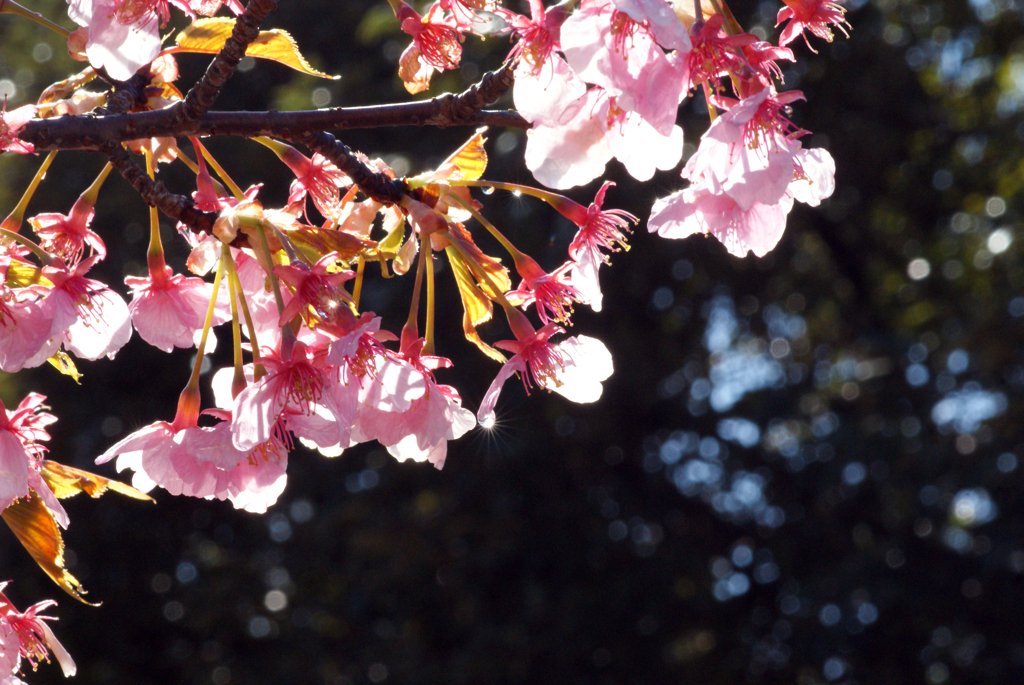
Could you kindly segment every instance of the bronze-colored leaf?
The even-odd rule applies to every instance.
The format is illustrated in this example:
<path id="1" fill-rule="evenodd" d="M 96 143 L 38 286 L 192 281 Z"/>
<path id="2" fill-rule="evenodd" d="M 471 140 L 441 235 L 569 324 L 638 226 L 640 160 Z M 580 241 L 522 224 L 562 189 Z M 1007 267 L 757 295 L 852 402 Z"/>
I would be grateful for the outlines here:
<path id="1" fill-rule="evenodd" d="M 341 78 L 323 73 L 312 68 L 301 54 L 294 40 L 286 31 L 276 29 L 261 31 L 258 36 L 246 49 L 246 55 L 276 61 L 305 74 L 330 79 Z M 178 34 L 175 40 L 178 47 L 167 52 L 189 52 L 207 54 L 216 54 L 221 50 L 233 31 L 235 20 L 231 18 L 216 17 L 198 19 Z"/>
<path id="2" fill-rule="evenodd" d="M 453 269 L 464 308 L 464 314 L 463 325 L 466 338 L 480 349 L 486 355 L 502 363 L 506 360 L 503 354 L 482 340 L 476 330 L 476 326 L 481 324 L 491 319 L 493 312 L 492 302 L 476 284 L 473 277 L 461 256 L 455 248 L 448 246 L 445 250 Z"/>
<path id="3" fill-rule="evenodd" d="M 16 500 L 2 512 L 2 517 L 31 556 L 59 587 L 73 597 L 84 603 L 89 604 L 82 596 L 85 592 L 78 580 L 64 568 L 63 543 L 58 526 L 51 512 L 43 502 L 41 497 L 30 492 L 28 496 Z"/>
<path id="4" fill-rule="evenodd" d="M 98 498 L 109 489 L 132 498 L 143 500 L 154 501 L 151 497 L 129 485 L 113 480 L 79 469 L 49 460 L 43 460 L 40 475 L 56 496 L 61 499 L 69 498 L 83 491 L 94 498 Z"/>
<path id="5" fill-rule="evenodd" d="M 42 274 L 42 270 L 34 265 L 22 262 L 11 262 L 6 271 L 6 284 L 13 288 L 23 288 L 32 285 L 54 286 L 52 282 Z"/>
<path id="6" fill-rule="evenodd" d="M 295 229 L 287 231 L 288 236 L 296 246 L 315 262 L 325 255 L 331 252 L 337 252 L 342 261 L 348 262 L 367 250 L 372 249 L 377 245 L 372 241 L 364 240 L 345 232 L 334 229 L 309 227 Z"/>
<path id="7" fill-rule="evenodd" d="M 58 349 L 47 361 L 63 374 L 71 376 L 76 383 L 80 385 L 80 381 L 82 374 L 78 371 L 76 366 L 70 356 L 62 349 Z"/>

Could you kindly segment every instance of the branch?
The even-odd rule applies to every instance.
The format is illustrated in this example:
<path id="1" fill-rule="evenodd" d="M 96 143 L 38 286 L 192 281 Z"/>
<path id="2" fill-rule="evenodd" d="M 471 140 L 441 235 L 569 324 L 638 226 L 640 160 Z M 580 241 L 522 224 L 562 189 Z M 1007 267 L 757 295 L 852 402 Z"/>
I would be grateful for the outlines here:
<path id="1" fill-rule="evenodd" d="M 174 108 L 102 117 L 87 115 L 29 121 L 18 133 L 20 139 L 33 144 L 37 151 L 43 152 L 55 149 L 98 149 L 108 141 L 124 141 L 150 137 L 169 137 L 231 135 L 249 137 L 264 136 L 291 139 L 306 132 L 392 126 L 437 126 L 493 125 L 504 127 L 529 128 L 530 124 L 514 111 L 480 110 L 501 96 L 511 86 L 513 79 L 510 69 L 506 67 L 484 75 L 479 84 L 458 95 L 446 94 L 426 101 L 374 106 L 290 112 L 209 112 L 193 121 L 177 121 Z"/>
<path id="2" fill-rule="evenodd" d="M 406 191 L 403 183 L 392 179 L 385 174 L 373 171 L 356 156 L 347 145 L 339 141 L 333 135 L 323 132 L 304 132 L 290 137 L 290 141 L 301 143 L 313 151 L 319 153 L 328 159 L 343 172 L 348 175 L 364 194 L 380 203 L 390 205 L 399 203 Z"/>
<path id="3" fill-rule="evenodd" d="M 278 0 L 250 0 L 243 12 L 238 18 L 231 34 L 221 50 L 210 64 L 203 76 L 190 90 L 183 101 L 173 107 L 175 119 L 180 122 L 195 120 L 206 112 L 212 106 L 224 85 L 233 74 L 238 64 L 245 55 L 248 45 L 259 36 L 259 24 L 267 15 L 276 8 Z"/>
<path id="4" fill-rule="evenodd" d="M 119 143 L 108 143 L 101 148 L 115 168 L 133 187 L 147 204 L 158 209 L 168 216 L 188 226 L 195 232 L 211 233 L 217 214 L 198 210 L 190 198 L 172 193 L 166 189 L 162 182 L 152 180 Z"/>

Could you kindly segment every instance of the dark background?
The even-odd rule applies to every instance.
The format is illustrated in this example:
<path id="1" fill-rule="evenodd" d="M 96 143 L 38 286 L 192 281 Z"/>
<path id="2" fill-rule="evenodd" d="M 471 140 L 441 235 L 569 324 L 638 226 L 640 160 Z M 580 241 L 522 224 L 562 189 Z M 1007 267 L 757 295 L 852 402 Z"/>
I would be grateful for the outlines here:
<path id="1" fill-rule="evenodd" d="M 20 608 L 50 596 L 58 599 L 56 633 L 80 664 L 75 683 L 506 683 L 1009 683 L 1024 677 L 1021 398 L 1024 387 L 1024 276 L 1020 260 L 1024 63 L 1020 0 L 962 2 L 848 2 L 851 38 L 792 45 L 800 62 L 786 69 L 786 87 L 805 91 L 792 117 L 837 159 L 836 193 L 818 209 L 796 206 L 779 247 L 764 259 L 730 257 L 714 239 L 662 240 L 637 227 L 629 250 L 602 272 L 606 307 L 600 315 L 578 309 L 573 332 L 605 340 L 617 364 L 601 402 L 583 407 L 509 382 L 499 404 L 499 427 L 452 442 L 444 470 L 394 460 L 373 443 L 333 459 L 293 451 L 286 492 L 265 517 L 236 512 L 228 503 L 175 498 L 155 490 L 156 506 L 117 497 L 69 500 L 68 565 L 102 607 L 90 608 L 60 594 L 9 534 L 0 536 L 0 577 L 15 579 L 6 591 Z M 405 101 L 394 71 L 404 41 L 386 4 L 285 2 L 267 24 L 290 30 L 314 66 L 344 78 L 328 83 L 264 62 L 232 80 L 217 109 L 289 109 Z M 135 337 L 113 362 L 81 363 L 82 387 L 48 369 L 3 378 L 2 396 L 10 408 L 30 389 L 45 393 L 59 419 L 50 445 L 52 458 L 113 476 L 112 466 L 92 467 L 94 456 L 135 428 L 170 417 L 189 370 L 190 352 L 155 352 Z M 0 22 L 0 87 L 16 87 L 9 108 L 33 100 L 44 85 L 74 70 L 58 39 L 6 15 Z M 146 210 L 122 180 L 111 177 L 102 193 L 94 226 L 106 239 L 112 257 L 94 273 L 115 286 L 144 268 Z M 498 193 L 486 199 L 486 213 L 522 248 L 551 269 L 562 261 L 574 228 L 544 206 Z M 346 143 L 416 174 L 446 157 L 471 131 L 394 129 L 344 134 Z M 457 364 L 446 376 L 474 411 L 497 368 L 459 337 L 461 310 L 446 270 L 440 271 L 440 350 Z M 261 146 L 212 140 L 210 146 L 241 185 L 264 180 L 266 205 L 283 202 L 291 175 Z M 30 212 L 65 211 L 103 165 L 94 154 L 60 153 Z M 608 204 L 646 216 L 654 200 L 683 186 L 676 170 L 637 185 L 613 161 Z M 528 182 L 521 132 L 490 132 L 488 178 Z M 374 280 L 364 301 L 396 328 L 407 310 L 408 282 Z M 38 161 L 0 158 L 2 207 L 12 208 Z M 466 42 L 466 63 L 479 72 L 498 66 L 509 44 L 499 37 Z M 776 3 L 733 5 L 743 25 L 773 38 Z M 699 97 L 680 111 L 691 154 L 708 122 Z M 429 94 L 464 88 L 474 73 L 438 78 Z M 163 173 L 176 192 L 192 191 L 190 176 L 175 164 Z M 37 684 L 63 680 L 54 663 L 26 676 Z M 184 56 L 182 87 L 193 81 L 206 60 Z M 164 234 L 172 262 L 185 254 L 168 223 Z M 589 203 L 597 182 L 572 193 Z M 70 27 L 60 3 L 51 15 Z M 497 323 L 483 335 L 504 338 Z"/>

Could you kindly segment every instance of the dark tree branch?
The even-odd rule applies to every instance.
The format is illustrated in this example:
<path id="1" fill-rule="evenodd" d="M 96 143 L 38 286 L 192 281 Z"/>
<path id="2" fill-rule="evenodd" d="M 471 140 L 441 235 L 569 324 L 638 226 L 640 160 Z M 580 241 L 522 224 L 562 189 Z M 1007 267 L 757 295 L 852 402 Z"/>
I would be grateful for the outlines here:
<path id="1" fill-rule="evenodd" d="M 248 137 L 262 136 L 292 138 L 305 132 L 393 126 L 436 126 L 493 125 L 505 127 L 529 128 L 530 124 L 516 112 L 479 110 L 497 99 L 511 86 L 513 79 L 509 68 L 485 74 L 480 83 L 458 95 L 446 94 L 426 101 L 375 106 L 291 112 L 209 112 L 193 121 L 177 121 L 173 108 L 163 110 L 97 117 L 88 115 L 29 121 L 19 132 L 19 139 L 32 143 L 37 151 L 43 152 L 55 149 L 97 149 L 107 142 L 166 136 L 175 137 L 225 135 Z"/>
<path id="2" fill-rule="evenodd" d="M 147 101 L 145 90 L 149 83 L 149 77 L 143 73 L 137 73 L 128 80 L 123 82 L 114 82 L 113 90 L 107 99 L 106 106 L 102 109 L 102 113 L 113 115 L 123 114 L 138 106 L 144 106 Z"/>
<path id="3" fill-rule="evenodd" d="M 277 5 L 277 0 L 250 0 L 243 12 L 237 19 L 231 35 L 199 81 L 190 89 L 183 102 L 173 107 L 175 119 L 180 122 L 194 120 L 206 113 L 213 104 L 226 83 L 233 74 L 238 64 L 245 55 L 247 47 L 258 36 L 260 23 Z"/>
<path id="4" fill-rule="evenodd" d="M 152 180 L 119 143 L 108 143 L 102 147 L 102 151 L 107 155 L 112 165 L 132 186 L 148 205 L 155 207 L 168 216 L 187 225 L 195 232 L 212 233 L 213 225 L 217 217 L 217 213 L 205 212 L 197 209 L 192 200 L 188 197 L 171 193 L 161 182 Z"/>
<path id="5" fill-rule="evenodd" d="M 290 140 L 304 145 L 313 151 L 319 153 L 328 159 L 343 172 L 348 175 L 364 194 L 381 203 L 390 205 L 399 203 L 406 191 L 403 183 L 393 180 L 383 173 L 375 172 L 366 165 L 343 143 L 330 134 L 322 132 L 305 132 L 291 136 Z"/>

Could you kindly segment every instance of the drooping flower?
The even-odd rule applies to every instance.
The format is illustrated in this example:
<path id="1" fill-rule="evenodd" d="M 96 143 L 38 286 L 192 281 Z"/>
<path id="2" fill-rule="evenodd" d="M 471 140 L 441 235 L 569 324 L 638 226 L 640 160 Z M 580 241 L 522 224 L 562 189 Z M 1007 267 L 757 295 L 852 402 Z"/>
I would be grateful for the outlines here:
<path id="1" fill-rule="evenodd" d="M 49 651 L 52 650 L 66 677 L 75 675 L 77 668 L 73 660 L 44 621 L 57 619 L 41 613 L 57 603 L 53 600 L 45 600 L 37 603 L 23 612 L 18 611 L 2 591 L 7 583 L 0 583 L 0 675 L 5 683 L 7 676 L 18 671 L 21 657 L 26 659 L 34 670 L 40 661 L 49 661 Z"/>
<path id="2" fill-rule="evenodd" d="M 504 382 L 515 373 L 519 373 L 527 390 L 534 385 L 559 393 L 573 402 L 590 403 L 600 398 L 603 389 L 602 382 L 612 374 L 612 357 L 602 341 L 585 336 L 571 337 L 556 345 L 549 342 L 549 338 L 558 333 L 564 332 L 562 328 L 553 324 L 549 324 L 536 331 L 517 340 L 496 342 L 494 346 L 514 353 L 501 369 L 482 399 L 477 415 L 480 425 L 493 425 L 495 405 Z"/>
<path id="3" fill-rule="evenodd" d="M 156 58 L 160 50 L 159 17 L 146 6 L 143 12 L 126 11 L 125 2 L 116 0 L 68 0 L 69 7 L 68 12 L 70 18 L 80 26 L 87 27 L 89 32 L 85 52 L 93 68 L 104 69 L 111 78 L 120 81 L 128 80 L 136 71 Z"/>
<path id="4" fill-rule="evenodd" d="M 529 74 L 537 74 L 551 58 L 553 52 L 560 49 L 560 28 L 567 16 L 563 8 L 559 6 L 545 8 L 541 0 L 529 0 L 531 15 L 530 19 L 501 7 L 494 12 L 505 20 L 511 33 L 519 39 L 510 52 L 507 59 L 521 58 L 519 65 L 519 72 Z"/>
<path id="5" fill-rule="evenodd" d="M 95 213 L 95 204 L 83 195 L 78 198 L 68 215 L 57 213 L 44 213 L 29 219 L 34 231 L 41 237 L 41 246 L 48 251 L 60 257 L 72 267 L 80 261 L 86 245 L 102 260 L 106 255 L 106 248 L 102 238 L 89 227 Z"/>
<path id="6" fill-rule="evenodd" d="M 518 255 L 515 261 L 516 268 L 523 279 L 517 288 L 505 294 L 508 300 L 515 305 L 525 307 L 532 303 L 536 304 L 538 316 L 544 324 L 549 324 L 552 320 L 564 323 L 568 321 L 573 302 L 582 303 L 587 300 L 573 284 L 568 273 L 574 266 L 574 262 L 568 261 L 550 273 L 546 273 L 533 259 L 525 255 Z"/>
<path id="7" fill-rule="evenodd" d="M 792 207 L 793 199 L 786 194 L 776 203 L 768 205 L 755 201 L 745 208 L 725 193 L 715 193 L 706 186 L 694 185 L 655 202 L 648 223 L 649 230 L 669 239 L 680 239 L 696 234 L 712 234 L 721 241 L 731 255 L 744 258 L 749 250 L 759 257 L 764 256 L 776 246 L 783 234 L 788 213 Z"/>
<path id="8" fill-rule="evenodd" d="M 806 38 L 805 30 L 829 43 L 833 40 L 832 25 L 848 36 L 846 29 L 849 25 L 845 18 L 845 9 L 836 3 L 829 0 L 783 0 L 787 6 L 780 9 L 777 18 L 777 27 L 784 21 L 789 21 L 779 37 L 779 46 L 785 46 L 802 35 L 809 49 L 817 53 Z"/>
<path id="9" fill-rule="evenodd" d="M 52 306 L 62 314 L 54 319 L 55 323 L 51 335 L 61 336 L 66 348 L 78 357 L 92 361 L 104 356 L 112 359 L 118 350 L 130 339 L 132 331 L 128 307 L 122 298 L 99 281 L 85 278 L 85 274 L 98 260 L 98 255 L 93 255 L 76 266 L 73 271 L 62 265 L 44 267 L 43 274 L 55 285 L 44 297 L 44 306 Z M 69 315 L 74 315 L 74 323 L 65 329 L 56 330 Z"/>
<path id="10" fill-rule="evenodd" d="M 158 485 L 172 494 L 231 501 L 236 508 L 262 513 L 277 500 L 285 485 L 288 449 L 275 436 L 249 450 L 237 450 L 232 444 L 230 413 L 217 410 L 207 410 L 222 421 L 212 428 L 187 425 L 178 426 L 162 421 L 144 427 L 115 444 L 96 459 L 98 465 L 117 457 L 116 467 L 119 472 L 129 468 L 133 470 L 133 486 L 147 493 Z"/>
<path id="11" fill-rule="evenodd" d="M 171 352 L 174 347 L 187 348 L 196 344 L 196 336 L 203 328 L 213 290 L 212 285 L 199 278 L 189 277 L 182 274 L 174 275 L 168 267 L 164 267 L 164 277 L 126 277 L 125 282 L 132 291 L 134 297 L 128 307 L 134 328 L 145 341 L 163 351 Z M 217 326 L 232 318 L 227 303 L 222 298 L 216 305 L 211 326 Z"/>
<path id="12" fill-rule="evenodd" d="M 579 230 L 568 249 L 569 255 L 574 263 L 572 282 L 583 295 L 595 312 L 601 311 L 603 298 L 598 279 L 598 270 L 601 264 L 609 264 L 609 258 L 602 250 L 613 252 L 623 248 L 628 249 L 623 231 L 629 231 L 629 224 L 638 222 L 638 218 L 627 211 L 617 209 L 603 210 L 602 206 L 607 189 L 615 183 L 606 181 L 599 190 L 590 206 L 586 208 L 571 201 L 565 204 L 565 210 L 556 205 L 560 212 L 579 226 Z"/>
<path id="13" fill-rule="evenodd" d="M 68 515 L 38 472 L 40 455 L 47 450 L 39 441 L 48 440 L 50 436 L 45 430 L 46 426 L 56 421 L 56 417 L 45 411 L 44 396 L 31 392 L 22 401 L 16 410 L 8 411 L 0 401 L 0 512 L 10 505 L 13 500 L 27 496 L 31 491 L 40 497 L 53 514 L 56 521 L 66 528 L 69 523 Z"/>
<path id="14" fill-rule="evenodd" d="M 342 288 L 342 284 L 356 276 L 352 271 L 336 271 L 329 274 L 327 269 L 337 263 L 338 255 L 332 252 L 324 256 L 311 267 L 292 265 L 276 265 L 274 270 L 278 277 L 294 289 L 294 296 L 285 308 L 280 317 L 280 324 L 284 325 L 299 315 L 309 328 L 315 328 L 319 322 L 334 323 L 341 309 L 347 309 L 347 303 L 352 302 L 349 294 Z"/>
<path id="15" fill-rule="evenodd" d="M 34 152 L 34 146 L 30 143 L 23 142 L 15 134 L 29 121 L 35 117 L 38 108 L 34 105 L 25 105 L 10 112 L 6 112 L 6 101 L 5 99 L 3 110 L 0 114 L 0 151 L 26 154 Z"/>
<path id="16" fill-rule="evenodd" d="M 797 128 L 783 115 L 783 108 L 804 96 L 799 90 L 775 95 L 771 89 L 764 89 L 736 103 L 714 121 L 702 138 L 698 151 L 691 157 L 683 171 L 683 177 L 706 186 L 714 192 L 725 192 L 746 210 L 755 202 L 766 206 L 777 203 L 793 179 L 795 153 L 801 148 L 797 138 L 807 132 Z"/>
<path id="17" fill-rule="evenodd" d="M 0 369 L 9 373 L 15 373 L 30 364 L 30 360 L 38 360 L 37 366 L 45 361 L 60 343 L 55 341 L 47 346 L 53 325 L 52 316 L 47 316 L 47 310 L 32 300 L 21 301 L 15 291 L 0 284 Z"/>
<path id="18" fill-rule="evenodd" d="M 433 71 L 442 71 L 459 68 L 462 52 L 462 37 L 458 29 L 451 25 L 446 18 L 437 16 L 441 9 L 440 3 L 433 4 L 425 16 L 421 16 L 410 6 L 400 0 L 396 0 L 392 3 L 403 31 L 412 36 L 413 41 L 402 54 L 399 61 L 399 74 L 407 90 L 413 94 L 421 92 L 428 88 Z"/>

